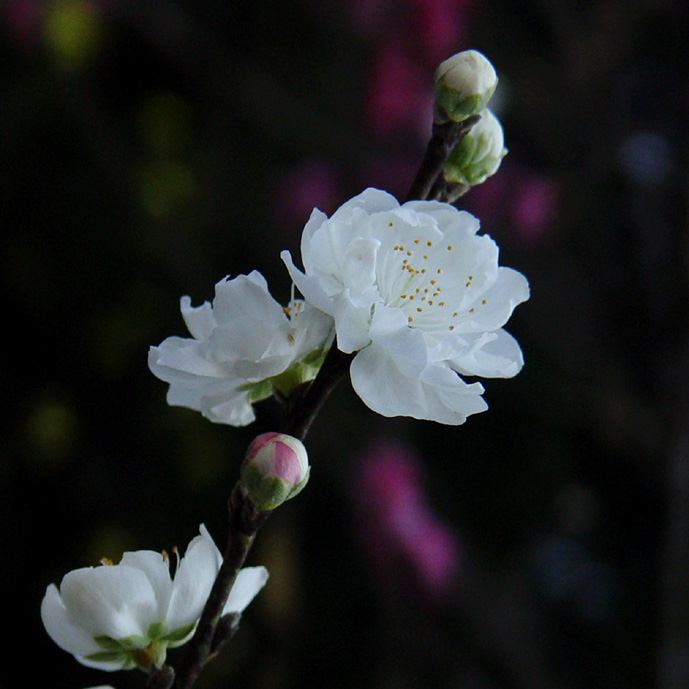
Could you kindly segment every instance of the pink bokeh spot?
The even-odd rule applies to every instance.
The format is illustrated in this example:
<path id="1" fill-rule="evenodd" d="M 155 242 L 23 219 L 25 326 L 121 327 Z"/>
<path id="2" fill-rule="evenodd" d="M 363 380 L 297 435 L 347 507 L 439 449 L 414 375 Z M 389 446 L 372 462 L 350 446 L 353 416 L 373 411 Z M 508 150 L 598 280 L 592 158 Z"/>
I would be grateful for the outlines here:
<path id="1" fill-rule="evenodd" d="M 40 0 L 8 0 L 1 15 L 4 19 L 10 33 L 18 43 L 27 47 L 33 47 L 41 34 L 43 22 L 46 11 L 46 3 Z"/>
<path id="2" fill-rule="evenodd" d="M 526 246 L 536 246 L 544 240 L 555 220 L 559 204 L 559 192 L 557 182 L 546 174 L 526 167 L 509 154 L 498 173 L 481 184 L 471 189 L 463 199 L 462 206 L 479 217 L 485 231 L 490 232 L 491 227 L 507 224 L 511 225 L 519 240 Z"/>
<path id="3" fill-rule="evenodd" d="M 432 83 L 427 77 L 426 71 L 405 53 L 395 41 L 386 40 L 379 44 L 371 69 L 371 75 L 365 102 L 365 120 L 369 129 L 376 135 L 397 136 L 405 136 L 411 133 L 423 140 L 428 137 L 433 98 Z"/>
<path id="4" fill-rule="evenodd" d="M 557 188 L 553 181 L 541 175 L 533 174 L 524 179 L 515 191 L 512 206 L 512 215 L 515 226 L 525 240 L 538 241 L 544 232 L 551 223 L 557 206 Z"/>
<path id="5" fill-rule="evenodd" d="M 398 577 L 400 564 L 411 573 L 418 590 L 433 597 L 442 597 L 455 582 L 459 569 L 460 543 L 454 531 L 438 517 L 428 505 L 423 490 L 418 459 L 403 445 L 379 440 L 361 458 L 353 487 L 363 540 L 378 572 L 387 577 Z"/>
<path id="6" fill-rule="evenodd" d="M 276 204 L 275 209 L 278 223 L 284 227 L 294 226 L 300 230 L 308 219 L 313 209 L 317 208 L 329 214 L 337 208 L 341 202 L 343 195 L 342 184 L 339 173 L 335 166 L 327 162 L 313 159 L 297 165 L 286 173 L 278 182 L 276 193 Z"/>
<path id="7" fill-rule="evenodd" d="M 417 33 L 423 47 L 424 57 L 429 64 L 438 64 L 457 52 L 467 33 L 467 26 L 472 3 L 467 0 L 412 0 L 412 5 L 417 21 Z"/>

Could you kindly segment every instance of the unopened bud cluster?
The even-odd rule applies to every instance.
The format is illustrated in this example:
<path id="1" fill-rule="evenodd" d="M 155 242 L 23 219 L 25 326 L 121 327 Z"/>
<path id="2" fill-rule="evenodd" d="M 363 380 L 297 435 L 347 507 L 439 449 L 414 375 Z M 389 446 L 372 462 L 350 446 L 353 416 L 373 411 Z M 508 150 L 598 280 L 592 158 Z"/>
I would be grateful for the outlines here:
<path id="1" fill-rule="evenodd" d="M 241 487 L 250 502 L 261 512 L 270 511 L 299 493 L 307 483 L 310 471 L 306 449 L 300 441 L 292 436 L 271 432 L 258 435 L 249 446 L 241 470 Z"/>
<path id="2" fill-rule="evenodd" d="M 498 119 L 487 107 L 497 87 L 498 78 L 493 66 L 485 56 L 474 50 L 466 50 L 459 53 L 440 64 L 435 74 L 435 103 L 437 120 L 461 122 L 472 116 L 479 116 L 478 121 L 462 137 L 452 151 L 443 170 L 443 176 L 446 181 L 466 188 L 481 183 L 497 171 L 504 156 L 507 152 L 504 146 L 504 137 L 502 127 Z"/>

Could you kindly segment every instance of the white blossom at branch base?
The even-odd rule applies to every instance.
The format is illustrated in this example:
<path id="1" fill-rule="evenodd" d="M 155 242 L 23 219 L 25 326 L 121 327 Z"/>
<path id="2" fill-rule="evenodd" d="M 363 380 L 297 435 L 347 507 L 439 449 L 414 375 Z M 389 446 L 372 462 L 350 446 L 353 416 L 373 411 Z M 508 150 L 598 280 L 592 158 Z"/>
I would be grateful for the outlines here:
<path id="1" fill-rule="evenodd" d="M 255 420 L 252 404 L 273 394 L 274 388 L 286 394 L 295 386 L 314 378 L 332 339 L 332 320 L 320 311 L 300 300 L 293 300 L 285 309 L 270 295 L 265 279 L 258 271 L 223 280 L 216 284 L 213 303 L 206 302 L 198 307 L 192 307 L 188 296 L 181 299 L 181 311 L 192 338 L 170 337 L 149 352 L 149 368 L 157 377 L 170 384 L 167 398 L 168 404 L 187 407 L 199 411 L 211 421 L 236 426 L 245 426 Z"/>
<path id="2" fill-rule="evenodd" d="M 400 204 L 389 193 L 369 188 L 336 211 L 331 218 L 315 209 L 303 231 L 301 248 L 304 272 L 296 268 L 288 251 L 281 255 L 296 286 L 308 301 L 334 318 L 338 348 L 344 352 L 357 352 L 350 369 L 353 388 L 371 409 L 386 416 L 404 415 L 450 424 L 462 424 L 468 415 L 487 409 L 480 382 L 467 383 L 459 376 L 512 377 L 523 365 L 522 352 L 516 340 L 503 329 L 515 306 L 529 298 L 529 285 L 521 273 L 498 265 L 498 247 L 489 236 L 477 234 L 479 223 L 475 217 L 444 202 L 417 201 Z"/>
<path id="3" fill-rule="evenodd" d="M 190 542 L 184 555 L 179 561 L 173 578 L 170 573 L 170 565 L 168 555 L 150 551 L 125 552 L 118 565 L 107 564 L 74 570 L 63 578 L 59 589 L 53 584 L 49 584 L 41 606 L 41 615 L 46 630 L 55 643 L 86 666 L 108 671 L 139 667 L 146 670 L 153 664 L 162 665 L 168 647 L 180 646 L 191 638 L 206 602 L 222 561 L 222 557 L 205 527 L 201 525 L 200 534 Z M 222 614 L 241 613 L 266 583 L 269 574 L 263 566 L 240 569 Z"/>

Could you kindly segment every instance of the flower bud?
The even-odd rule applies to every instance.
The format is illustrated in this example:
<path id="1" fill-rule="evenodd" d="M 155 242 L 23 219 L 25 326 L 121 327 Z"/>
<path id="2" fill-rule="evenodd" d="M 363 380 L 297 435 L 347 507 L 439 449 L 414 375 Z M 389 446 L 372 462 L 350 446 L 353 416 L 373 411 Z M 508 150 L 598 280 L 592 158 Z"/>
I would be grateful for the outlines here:
<path id="1" fill-rule="evenodd" d="M 306 449 L 300 441 L 292 436 L 271 432 L 258 435 L 249 446 L 241 470 L 241 486 L 246 496 L 259 511 L 269 511 L 298 494 L 307 483 L 310 471 Z"/>
<path id="2" fill-rule="evenodd" d="M 460 140 L 452 151 L 443 169 L 444 180 L 467 186 L 480 184 L 497 171 L 503 158 L 507 152 L 504 146 L 504 138 L 502 126 L 499 121 L 490 110 L 486 109 L 481 113 L 480 119 Z"/>
<path id="3" fill-rule="evenodd" d="M 497 86 L 498 79 L 494 68 L 484 55 L 474 50 L 468 50 L 458 53 L 440 64 L 435 75 L 435 95 L 436 103 L 449 119 L 458 122 L 463 120 L 472 115 L 480 113 L 484 109 L 491 98 Z"/>

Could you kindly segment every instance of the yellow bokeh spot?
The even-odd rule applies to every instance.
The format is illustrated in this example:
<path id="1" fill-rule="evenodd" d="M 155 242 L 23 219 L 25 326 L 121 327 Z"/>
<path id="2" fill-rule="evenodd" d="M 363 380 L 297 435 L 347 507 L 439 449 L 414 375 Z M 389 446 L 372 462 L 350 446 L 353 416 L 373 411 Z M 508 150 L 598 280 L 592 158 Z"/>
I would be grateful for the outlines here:
<path id="1" fill-rule="evenodd" d="M 101 34 L 101 27 L 99 18 L 90 3 L 85 0 L 54 0 L 49 5 L 44 24 L 44 37 L 48 48 L 58 60 L 59 65 L 65 69 L 70 70 L 80 67 L 91 58 L 100 42 Z"/>
<path id="2" fill-rule="evenodd" d="M 146 210 L 153 218 L 162 219 L 169 217 L 179 210 L 194 194 L 195 188 L 195 181 L 191 170 L 184 164 L 176 160 L 153 160 L 143 166 L 139 171 L 138 188 L 141 200 Z"/>

